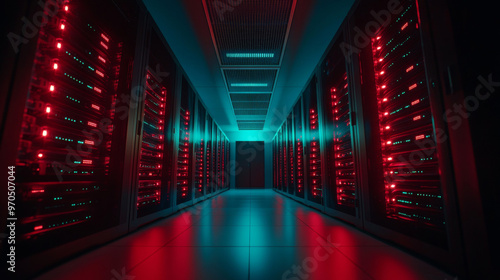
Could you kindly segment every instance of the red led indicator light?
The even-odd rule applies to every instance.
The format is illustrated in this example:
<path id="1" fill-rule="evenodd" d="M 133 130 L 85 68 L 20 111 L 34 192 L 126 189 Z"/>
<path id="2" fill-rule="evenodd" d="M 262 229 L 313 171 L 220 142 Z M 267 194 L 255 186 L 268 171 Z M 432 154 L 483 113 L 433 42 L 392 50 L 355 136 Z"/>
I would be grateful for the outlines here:
<path id="1" fill-rule="evenodd" d="M 408 67 L 406 70 L 407 73 L 414 69 L 414 68 L 413 64 L 412 66 Z"/>
<path id="2" fill-rule="evenodd" d="M 109 39 L 105 34 L 101 33 L 101 37 L 107 42 L 109 42 Z"/>
<path id="3" fill-rule="evenodd" d="M 43 130 L 42 132 L 42 136 L 45 137 L 48 135 L 48 131 L 47 130 Z"/>
<path id="4" fill-rule="evenodd" d="M 417 85 L 416 83 L 412 85 L 409 87 L 409 90 L 413 90 L 414 89 L 418 86 Z"/>
<path id="5" fill-rule="evenodd" d="M 416 135 L 416 140 L 421 140 L 425 138 L 425 135 L 418 135 L 417 137 Z"/>
<path id="6" fill-rule="evenodd" d="M 47 106 L 45 111 L 47 112 L 45 113 L 50 113 L 51 111 L 51 107 Z"/>
<path id="7" fill-rule="evenodd" d="M 40 230 L 43 229 L 43 225 L 38 225 L 40 226 L 35 226 L 34 228 L 35 232 L 36 230 Z"/>
<path id="8" fill-rule="evenodd" d="M 410 104 L 413 106 L 420 103 L 420 100 L 418 99 L 414 101 Z"/>
<path id="9" fill-rule="evenodd" d="M 91 105 L 92 107 L 93 108 L 97 110 L 100 110 L 100 107 L 98 105 L 93 104 Z"/>
<path id="10" fill-rule="evenodd" d="M 82 163 L 85 164 L 92 164 L 92 160 L 83 160 Z"/>
<path id="11" fill-rule="evenodd" d="M 108 46 L 103 42 L 100 42 L 101 46 L 102 46 L 107 50 L 108 50 Z"/>
<path id="12" fill-rule="evenodd" d="M 88 125 L 92 127 L 97 127 L 97 124 L 93 122 L 88 121 Z"/>
<path id="13" fill-rule="evenodd" d="M 38 156 L 38 158 L 43 158 L 44 155 L 41 153 L 39 153 Z"/>
<path id="14" fill-rule="evenodd" d="M 409 25 L 409 23 L 407 22 L 401 27 L 401 31 L 402 30 L 406 29 Z"/>

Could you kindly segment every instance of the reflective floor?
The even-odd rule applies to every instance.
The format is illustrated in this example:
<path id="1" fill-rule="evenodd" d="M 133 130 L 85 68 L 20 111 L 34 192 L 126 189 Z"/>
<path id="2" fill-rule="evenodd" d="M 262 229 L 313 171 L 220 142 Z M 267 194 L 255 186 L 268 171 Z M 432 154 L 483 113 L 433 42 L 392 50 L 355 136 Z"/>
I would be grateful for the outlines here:
<path id="1" fill-rule="evenodd" d="M 201 279 L 228 280 L 251 279 L 259 280 L 276 279 L 307 280 L 348 279 L 455 279 L 445 273 L 418 259 L 363 233 L 352 227 L 269 190 L 255 191 L 231 190 L 170 217 L 154 223 L 116 241 L 71 260 L 42 275 L 39 279 L 111 279 L 120 280 L 159 279 L 180 280 Z"/>

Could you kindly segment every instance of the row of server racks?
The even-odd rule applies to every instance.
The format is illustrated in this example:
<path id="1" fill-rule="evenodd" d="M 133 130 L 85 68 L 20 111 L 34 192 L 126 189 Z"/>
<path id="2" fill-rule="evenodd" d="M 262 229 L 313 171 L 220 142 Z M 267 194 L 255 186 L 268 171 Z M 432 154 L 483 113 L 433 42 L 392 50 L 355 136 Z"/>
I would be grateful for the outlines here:
<path id="1" fill-rule="evenodd" d="M 273 138 L 273 187 L 277 192 L 345 221 L 379 237 L 402 246 L 412 252 L 427 259 L 455 275 L 477 279 L 487 279 L 490 270 L 477 182 L 473 161 L 472 149 L 467 140 L 470 135 L 467 125 L 456 127 L 445 118 L 447 109 L 464 99 L 463 93 L 451 91 L 438 70 L 455 59 L 449 54 L 453 47 L 442 1 L 405 0 L 384 2 L 358 1 L 350 12 L 293 108 Z"/>
<path id="2" fill-rule="evenodd" d="M 16 49 L 5 50 L 10 56 L 5 61 L 5 74 L 2 84 L 11 86 L 2 97 L 6 105 L 2 110 L 2 170 L 9 170 L 10 208 L 2 207 L 2 228 L 6 229 L 4 221 L 15 221 L 15 257 L 17 276 L 27 277 L 75 253 L 126 234 L 144 224 L 169 215 L 228 189 L 229 141 L 206 109 L 145 8 L 133 1 L 101 1 L 66 0 L 49 2 L 41 7 L 30 0 L 19 4 L 20 14 L 28 12 L 27 18 L 44 18 L 36 35 L 26 44 L 13 45 Z M 2 255 L 10 252 L 10 246 L 3 246 Z"/>

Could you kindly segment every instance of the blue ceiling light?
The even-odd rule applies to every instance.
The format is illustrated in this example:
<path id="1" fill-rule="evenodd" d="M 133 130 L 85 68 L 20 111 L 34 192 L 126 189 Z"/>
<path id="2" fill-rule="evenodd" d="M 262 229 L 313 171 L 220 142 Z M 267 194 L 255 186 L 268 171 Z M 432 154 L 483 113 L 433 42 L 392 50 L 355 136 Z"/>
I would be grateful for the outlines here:
<path id="1" fill-rule="evenodd" d="M 232 82 L 231 87 L 268 87 L 268 84 L 266 83 L 233 83 Z"/>
<path id="2" fill-rule="evenodd" d="M 226 53 L 226 57 L 231 58 L 274 58 L 275 54 L 273 53 Z"/>

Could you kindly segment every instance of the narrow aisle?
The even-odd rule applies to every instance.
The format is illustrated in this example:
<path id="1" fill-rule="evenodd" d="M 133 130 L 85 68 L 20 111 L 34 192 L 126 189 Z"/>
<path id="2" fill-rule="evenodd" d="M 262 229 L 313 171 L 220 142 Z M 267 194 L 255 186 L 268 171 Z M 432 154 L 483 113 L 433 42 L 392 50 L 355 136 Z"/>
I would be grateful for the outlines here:
<path id="1" fill-rule="evenodd" d="M 257 279 L 440 279 L 453 279 L 448 275 L 418 259 L 367 235 L 352 227 L 268 190 L 231 190 L 219 196 L 196 205 L 173 216 L 154 223 L 125 237 L 75 258 L 44 274 L 38 279 L 137 279 L 169 279 L 173 280 L 206 279 L 222 280 Z"/>

